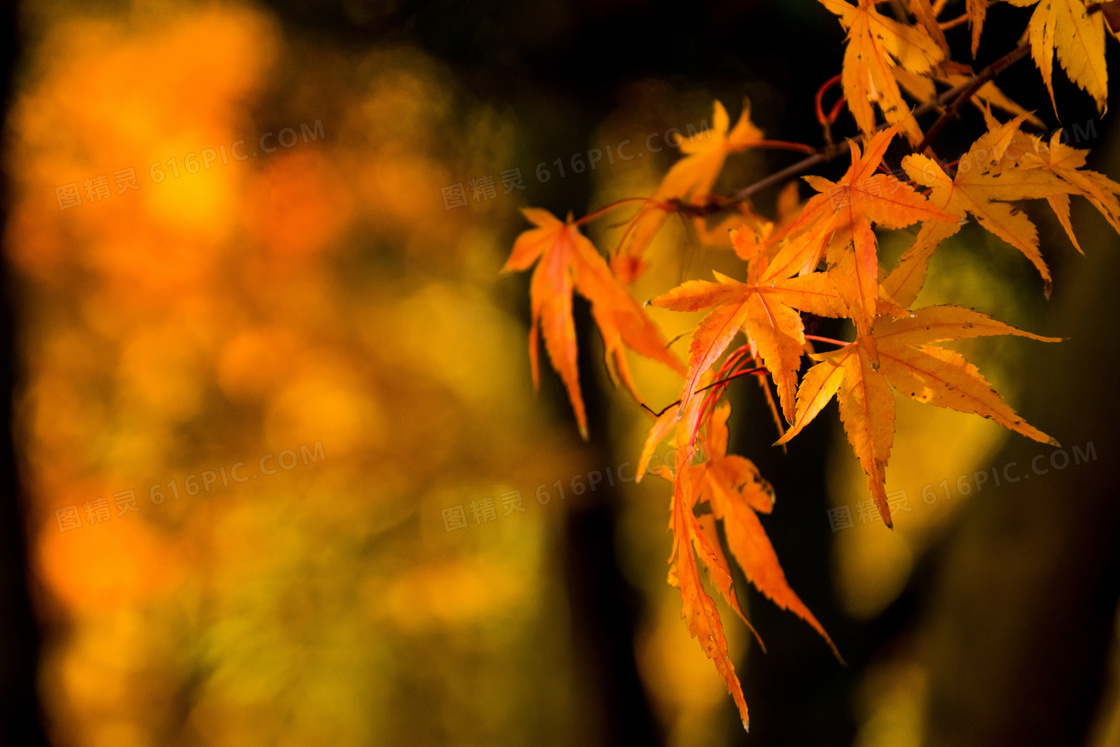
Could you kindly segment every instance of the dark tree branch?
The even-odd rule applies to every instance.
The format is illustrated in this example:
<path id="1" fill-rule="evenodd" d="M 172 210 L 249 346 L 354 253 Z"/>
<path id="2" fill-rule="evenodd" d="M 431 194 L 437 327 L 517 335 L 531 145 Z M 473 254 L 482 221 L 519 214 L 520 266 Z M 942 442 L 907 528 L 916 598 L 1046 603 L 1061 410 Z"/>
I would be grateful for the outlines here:
<path id="1" fill-rule="evenodd" d="M 40 644 L 40 633 L 30 601 L 26 503 L 19 483 L 12 428 L 12 404 L 17 378 L 15 327 L 9 267 L 0 259 L 0 347 L 3 353 L 0 368 L 0 420 L 5 426 L 0 442 L 0 745 L 35 747 L 47 744 L 37 687 Z M 0 12 L 0 32 L 4 39 L 0 54 L 0 110 L 7 114 L 11 105 L 19 47 L 16 3 L 7 3 Z M 7 223 L 12 181 L 6 176 L 0 184 L 0 227 Z"/>
<path id="2" fill-rule="evenodd" d="M 927 131 L 926 135 L 914 151 L 921 153 L 946 124 L 958 114 L 960 110 L 976 93 L 982 87 L 1011 65 L 1025 57 L 1029 51 L 1029 46 L 1022 45 L 991 64 L 965 84 L 960 92 L 944 112 Z M 954 88 L 950 93 L 958 90 Z"/>
<path id="3" fill-rule="evenodd" d="M 1027 55 L 1030 47 L 1020 46 L 989 65 L 967 81 L 942 93 L 935 99 L 919 107 L 912 112 L 915 117 L 928 113 L 949 103 L 949 107 L 931 126 L 922 142 L 915 148 L 915 152 L 922 152 L 933 138 L 959 111 L 975 94 L 982 86 L 993 79 L 1008 67 Z M 819 164 L 827 162 L 847 151 L 844 143 L 836 143 L 828 146 L 816 153 L 805 158 L 738 191 L 731 202 L 740 202 L 765 189 L 797 175 Z M 851 138 L 856 143 L 862 142 L 862 134 Z"/>

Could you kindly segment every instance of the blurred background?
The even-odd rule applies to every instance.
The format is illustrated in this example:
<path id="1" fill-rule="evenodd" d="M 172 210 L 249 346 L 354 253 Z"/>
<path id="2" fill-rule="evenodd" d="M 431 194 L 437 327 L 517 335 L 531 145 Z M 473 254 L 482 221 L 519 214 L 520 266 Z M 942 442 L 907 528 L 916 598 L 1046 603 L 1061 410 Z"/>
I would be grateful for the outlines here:
<path id="1" fill-rule="evenodd" d="M 1078 256 L 1050 214 L 1032 207 L 1056 289 L 1048 302 L 1029 263 L 973 225 L 940 250 L 921 303 L 962 302 L 1037 333 L 1069 338 L 1060 345 L 989 339 L 962 348 L 1027 420 L 1061 440 L 1060 451 L 1009 435 L 990 422 L 902 401 L 887 487 L 898 506 L 893 533 L 872 519 L 864 480 L 831 408 L 782 454 L 760 391 L 751 381 L 733 386 L 732 449 L 755 460 L 780 498 L 766 524 L 791 583 L 828 630 L 848 663 L 840 665 L 807 624 L 748 594 L 746 607 L 769 653 L 721 606 L 753 719 L 745 736 L 723 684 L 680 618 L 680 593 L 666 585 L 668 485 L 629 481 L 649 418 L 627 394 L 611 390 L 585 303 L 576 301 L 581 370 L 593 437 L 582 443 L 557 376 L 547 367 L 534 397 L 527 358 L 528 277 L 498 275 L 528 205 L 580 216 L 618 197 L 651 194 L 676 155 L 669 132 L 708 127 L 717 97 L 737 116 L 745 97 L 769 137 L 820 145 L 812 96 L 841 66 L 843 29 L 817 2 L 717 2 L 695 7 L 641 0 L 460 3 L 356 0 L 209 2 L 39 0 L 5 6 L 4 241 L 6 438 L 0 516 L 0 744 L 99 747 L 238 745 L 949 745 L 1120 745 L 1120 522 L 1113 298 L 1120 242 L 1086 202 L 1074 202 L 1073 221 L 1087 256 Z M 1116 128 L 1056 72 L 1059 124 L 1036 70 L 1026 61 L 999 79 L 1004 91 L 1093 151 L 1091 167 L 1120 177 Z M 640 300 L 728 263 L 729 255 L 671 222 L 652 248 L 653 269 L 633 289 Z M 1030 11 L 993 7 L 976 67 L 1014 46 Z M 731 159 L 718 187 L 726 194 L 796 160 L 790 153 L 750 154 Z M 635 359 L 635 377 L 655 410 L 675 399 L 679 381 Z M 656 317 L 671 338 L 696 320 L 668 313 Z M 620 235 L 607 219 L 590 232 L 603 251 Z M 948 131 L 936 145 L 943 158 L 967 148 Z M 884 257 L 897 257 L 909 234 L 882 237 Z M 966 28 L 950 33 L 957 60 L 968 60 Z M 978 133 L 980 116 L 963 112 L 959 132 Z M 758 210 L 774 211 L 778 190 L 759 195 Z"/>

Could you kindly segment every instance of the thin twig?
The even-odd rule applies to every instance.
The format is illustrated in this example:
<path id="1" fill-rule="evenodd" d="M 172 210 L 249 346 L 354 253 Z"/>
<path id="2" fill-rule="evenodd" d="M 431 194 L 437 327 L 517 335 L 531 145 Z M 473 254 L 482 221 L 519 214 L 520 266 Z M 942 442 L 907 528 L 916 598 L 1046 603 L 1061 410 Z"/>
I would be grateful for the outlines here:
<path id="1" fill-rule="evenodd" d="M 737 372 L 722 379 L 699 388 L 694 391 L 692 395 L 696 395 L 713 387 L 728 383 L 735 379 L 749 375 L 769 375 L 768 369 L 764 367 L 758 367 L 751 369 Z M 681 400 L 679 399 L 669 404 L 659 411 L 655 411 L 644 403 L 639 402 L 640 406 L 645 409 L 656 417 L 660 417 L 672 407 L 680 405 Z"/>
<path id="2" fill-rule="evenodd" d="M 744 201 L 752 195 L 773 185 L 784 181 L 801 173 L 821 163 L 827 162 L 840 155 L 847 148 L 839 147 L 845 144 L 834 144 L 825 148 L 821 151 L 764 178 L 747 187 L 736 192 L 733 201 L 738 202 Z"/>
<path id="3" fill-rule="evenodd" d="M 941 22 L 938 24 L 939 28 L 943 31 L 949 30 L 963 24 L 969 20 L 968 13 L 963 13 L 955 18 L 945 22 Z"/>

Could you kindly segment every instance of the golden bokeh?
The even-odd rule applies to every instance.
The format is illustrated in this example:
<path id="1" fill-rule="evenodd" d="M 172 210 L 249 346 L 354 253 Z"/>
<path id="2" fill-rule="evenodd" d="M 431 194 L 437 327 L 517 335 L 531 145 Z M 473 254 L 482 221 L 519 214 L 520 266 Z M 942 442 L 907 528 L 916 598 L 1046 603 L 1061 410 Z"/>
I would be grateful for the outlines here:
<path id="1" fill-rule="evenodd" d="M 19 276 L 25 385 L 18 394 L 16 428 L 32 515 L 39 612 L 50 626 L 41 685 L 51 739 L 62 746 L 396 744 L 420 722 L 421 743 L 493 743 L 498 734 L 524 744 L 564 730 L 565 677 L 555 679 L 554 705 L 542 709 L 525 683 L 541 669 L 562 668 L 569 642 L 553 621 L 560 593 L 556 560 L 543 551 L 564 525 L 565 505 L 534 501 L 535 486 L 579 473 L 587 456 L 571 436 L 550 436 L 526 373 L 524 324 L 497 291 L 503 247 L 495 226 L 517 226 L 516 201 L 448 212 L 440 190 L 468 172 L 505 167 L 511 123 L 457 95 L 453 76 L 418 50 L 390 46 L 359 53 L 308 49 L 267 13 L 248 5 L 220 4 L 181 10 L 158 4 L 85 19 L 47 3 L 27 18 L 39 30 L 10 122 L 14 142 L 8 157 L 16 188 L 5 250 Z M 516 510 L 498 496 L 520 490 L 524 500 Z"/>

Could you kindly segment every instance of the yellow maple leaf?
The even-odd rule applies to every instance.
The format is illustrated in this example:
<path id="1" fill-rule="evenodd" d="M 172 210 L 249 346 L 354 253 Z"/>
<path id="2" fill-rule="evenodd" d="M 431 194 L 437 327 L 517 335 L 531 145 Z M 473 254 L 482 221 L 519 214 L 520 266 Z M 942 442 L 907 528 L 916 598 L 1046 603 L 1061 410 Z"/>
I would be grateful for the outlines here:
<path id="1" fill-rule="evenodd" d="M 885 489 L 885 473 L 894 435 L 894 403 L 891 387 L 917 401 L 986 417 L 1036 441 L 1058 445 L 1052 438 L 1027 423 L 1006 404 L 974 366 L 957 353 L 931 343 L 982 336 L 1010 334 L 1048 342 L 1060 341 L 1016 329 L 979 312 L 963 307 L 947 305 L 921 308 L 905 318 L 879 317 L 872 331 L 881 362 L 877 369 L 872 366 L 866 344 L 854 343 L 813 358 L 820 362 L 805 373 L 798 391 L 796 417 L 790 429 L 777 443 L 785 443 L 795 436 L 837 395 L 843 428 L 868 478 L 869 489 L 887 526 L 892 525 Z"/>
<path id="2" fill-rule="evenodd" d="M 1048 170 L 1024 168 L 1006 169 L 994 174 L 986 165 L 999 163 L 998 153 L 983 148 L 983 141 L 978 141 L 960 160 L 955 176 L 950 178 L 936 161 L 923 155 L 912 154 L 903 159 L 902 165 L 913 180 L 932 189 L 929 202 L 957 216 L 963 221 L 969 214 L 974 216 L 984 228 L 1017 249 L 1032 262 L 1044 280 L 1044 293 L 1049 298 L 1052 282 L 1049 270 L 1041 255 L 1037 230 L 1026 214 L 1008 203 L 1015 200 L 1048 198 L 1068 194 L 1071 190 L 1069 185 Z M 919 246 L 925 242 L 936 244 L 960 231 L 961 223 L 934 222 L 924 224 L 915 244 Z"/>
<path id="3" fill-rule="evenodd" d="M 713 128 L 678 142 L 684 157 L 670 168 L 653 197 L 639 211 L 629 223 L 618 251 L 611 257 L 611 267 L 617 277 L 624 283 L 630 283 L 640 274 L 644 266 L 641 257 L 670 214 L 673 201 L 688 203 L 708 195 L 723 166 L 729 153 L 747 149 L 762 140 L 763 134 L 750 120 L 749 102 L 745 102 L 739 119 L 732 129 L 726 108 L 718 100 L 714 102 Z"/>
<path id="4" fill-rule="evenodd" d="M 875 135 L 868 143 L 864 152 L 850 140 L 852 165 L 836 183 L 818 176 L 808 176 L 804 178 L 818 193 L 807 202 L 801 218 L 790 228 L 795 237 L 774 257 L 763 278 L 767 280 L 792 272 L 804 272 L 815 267 L 824 250 L 831 246 L 830 273 L 838 291 L 848 305 L 849 313 L 861 337 L 869 338 L 869 330 L 877 313 L 879 292 L 879 271 L 877 245 L 872 224 L 890 228 L 902 228 L 921 221 L 940 221 L 959 222 L 957 217 L 931 204 L 921 195 L 892 175 L 875 173 L 897 129 L 897 124 Z M 835 267 L 850 255 L 853 260 L 848 272 L 835 271 Z M 873 342 L 868 352 L 875 362 Z"/>
<path id="5" fill-rule="evenodd" d="M 1032 56 L 1048 89 L 1055 111 L 1057 110 L 1052 81 L 1054 55 L 1073 82 L 1092 96 L 1102 114 L 1107 108 L 1108 77 L 1105 56 L 1105 21 L 1102 13 L 1090 14 L 1082 0 L 1007 0 L 1010 4 L 1022 7 L 1036 6 L 1029 23 L 1028 31 Z"/>
<path id="6" fill-rule="evenodd" d="M 848 31 L 848 40 L 842 67 L 842 85 L 847 103 L 862 133 L 868 137 L 877 129 L 872 102 L 877 104 L 888 124 L 900 124 L 912 145 L 922 140 L 922 132 L 902 97 L 896 73 L 898 68 L 919 75 L 928 75 L 944 58 L 944 50 L 924 29 L 901 24 L 879 13 L 872 0 L 861 0 L 854 6 L 842 0 L 820 0 L 824 6 L 839 17 L 841 23 Z"/>

